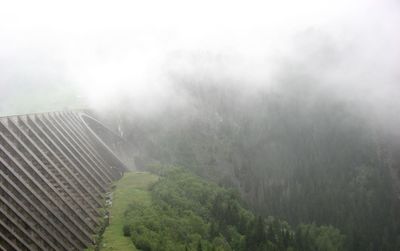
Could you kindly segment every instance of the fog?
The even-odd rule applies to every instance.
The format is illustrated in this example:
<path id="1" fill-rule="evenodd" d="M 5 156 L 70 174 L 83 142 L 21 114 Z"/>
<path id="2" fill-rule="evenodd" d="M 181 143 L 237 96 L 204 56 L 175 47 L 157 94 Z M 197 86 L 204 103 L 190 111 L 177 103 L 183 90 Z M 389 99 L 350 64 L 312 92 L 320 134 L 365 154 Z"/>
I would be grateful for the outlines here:
<path id="1" fill-rule="evenodd" d="M 119 133 L 123 140 L 109 146 L 130 170 L 148 171 L 160 175 L 156 184 L 147 186 L 152 203 L 165 196 L 166 200 L 157 207 L 172 218 L 165 218 L 154 211 L 127 201 L 124 217 L 138 216 L 132 209 L 151 213 L 152 222 L 134 226 L 135 219 L 123 218 L 123 240 L 150 244 L 137 249 L 150 250 L 175 243 L 163 232 L 170 223 L 173 234 L 184 239 L 181 248 L 163 248 L 169 250 L 213 250 L 211 244 L 222 250 L 400 250 L 400 37 L 400 0 L 304 0 L 258 1 L 212 0 L 192 1 L 177 0 L 163 1 L 76 1 L 15 1 L 0 2 L 0 116 L 61 110 L 88 109 L 105 125 Z M 11 123 L 6 119 L 0 123 L 0 177 L 15 188 L 2 187 L 3 194 L 32 190 L 36 205 L 21 215 L 39 219 L 28 226 L 38 227 L 40 237 L 57 230 L 48 241 L 70 242 L 74 238 L 75 226 L 64 233 L 63 220 L 54 225 L 42 222 L 42 209 L 64 213 L 66 222 L 76 225 L 76 230 L 98 229 L 96 224 L 86 223 L 89 218 L 70 216 L 69 212 L 76 211 L 63 196 L 73 196 L 82 186 L 94 200 L 107 186 L 107 171 L 96 172 L 98 163 L 114 172 L 122 164 L 106 152 L 105 163 L 95 152 L 99 146 L 97 136 L 92 148 L 89 143 L 95 137 L 69 119 L 56 116 L 46 119 L 33 116 L 23 122 Z M 186 175 L 168 182 L 174 189 L 156 187 L 170 176 L 176 178 L 179 170 L 194 174 L 230 190 L 225 196 L 212 186 L 203 185 Z M 14 228 L 1 227 L 10 233 L 30 237 L 31 229 L 13 220 Z M 101 247 L 106 247 L 102 237 L 86 234 L 87 239 Z M 76 181 L 63 193 L 67 186 L 60 177 L 62 172 Z M 255 216 L 251 216 L 238 207 L 237 196 Z M 10 244 L 23 246 L 19 239 L 10 239 Z M 10 209 L 26 205 L 15 200 Z M 47 203 L 46 196 L 61 195 Z M 94 130 L 109 143 L 102 130 Z M 171 213 L 176 207 L 179 212 L 176 219 Z M 203 236 L 211 243 L 204 247 Z M 88 211 L 95 211 L 96 206 L 87 206 Z M 0 199 L 14 201 L 13 196 Z M 15 216 L 5 209 L 4 215 Z M 189 182 L 197 188 L 190 191 Z M 105 153 L 102 145 L 98 154 Z M 195 234 L 189 229 L 200 229 Z M 37 186 L 43 181 L 47 186 Z"/>
<path id="2" fill-rule="evenodd" d="M 3 115 L 44 110 L 44 104 L 36 108 L 26 104 L 16 104 L 34 97 L 41 103 L 41 96 L 52 97 L 53 91 L 70 93 L 71 98 L 51 99 L 49 110 L 71 107 L 70 102 L 77 102 L 82 106 L 101 111 L 110 111 L 129 102 L 131 111 L 141 114 L 155 114 L 167 105 L 187 106 L 188 99 L 174 87 L 176 78 L 184 77 L 199 82 L 206 80 L 215 84 L 234 85 L 246 93 L 273 89 L 289 76 L 306 76 L 318 83 L 316 88 L 327 90 L 332 95 L 366 108 L 369 116 L 390 122 L 398 112 L 400 47 L 400 7 L 398 1 L 383 0 L 327 1 L 308 0 L 304 1 L 149 1 L 142 2 L 124 1 L 70 1 L 62 3 L 51 1 L 11 1 L 0 4 L 0 110 Z"/>

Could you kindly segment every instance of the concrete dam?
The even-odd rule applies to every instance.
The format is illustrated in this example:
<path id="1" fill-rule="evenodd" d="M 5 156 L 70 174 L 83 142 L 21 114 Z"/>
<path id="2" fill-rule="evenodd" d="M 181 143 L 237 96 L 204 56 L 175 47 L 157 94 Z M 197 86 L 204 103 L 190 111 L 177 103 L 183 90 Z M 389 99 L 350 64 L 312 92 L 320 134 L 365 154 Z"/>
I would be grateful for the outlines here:
<path id="1" fill-rule="evenodd" d="M 105 215 L 103 210 L 106 200 L 106 195 L 111 189 L 112 182 L 120 178 L 127 169 L 117 156 L 121 141 L 119 137 L 95 119 L 84 112 L 76 111 L 66 111 L 5 117 L 0 117 L 0 250 L 82 250 L 95 242 L 95 235 L 102 227 Z"/>

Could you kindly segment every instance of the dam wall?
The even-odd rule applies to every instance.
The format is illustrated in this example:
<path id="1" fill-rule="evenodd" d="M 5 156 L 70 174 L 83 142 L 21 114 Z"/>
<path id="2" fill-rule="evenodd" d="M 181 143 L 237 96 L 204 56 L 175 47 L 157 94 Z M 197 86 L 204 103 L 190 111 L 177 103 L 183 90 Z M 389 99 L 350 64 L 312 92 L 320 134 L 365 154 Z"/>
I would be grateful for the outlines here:
<path id="1" fill-rule="evenodd" d="M 101 227 L 106 194 L 111 188 L 112 182 L 120 178 L 126 168 L 117 156 L 118 143 L 121 139 L 92 117 L 80 111 L 65 111 L 4 117 L 0 117 L 0 250 L 82 250 L 95 242 L 94 237 Z"/>

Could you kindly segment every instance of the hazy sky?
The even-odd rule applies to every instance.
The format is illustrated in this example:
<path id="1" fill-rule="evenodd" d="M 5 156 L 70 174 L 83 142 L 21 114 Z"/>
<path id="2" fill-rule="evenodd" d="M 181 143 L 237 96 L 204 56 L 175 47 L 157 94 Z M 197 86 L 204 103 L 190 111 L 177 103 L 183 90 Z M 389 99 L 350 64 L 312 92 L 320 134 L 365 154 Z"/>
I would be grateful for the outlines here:
<path id="1" fill-rule="evenodd" d="M 299 70 L 318 77 L 316 79 L 341 95 L 353 96 L 357 93 L 366 96 L 369 102 L 394 101 L 399 93 L 400 65 L 400 3 L 394 0 L 350 0 L 326 1 L 320 0 L 280 1 L 116 1 L 3 1 L 0 5 L 0 98 L 8 103 L 0 101 L 4 111 L 21 89 L 27 98 L 32 87 L 49 86 L 59 86 L 73 89 L 92 106 L 102 108 L 118 103 L 118 96 L 127 95 L 141 108 L 156 109 L 159 104 L 171 98 L 170 74 L 208 74 L 217 80 L 226 78 L 239 79 L 245 89 L 275 84 L 277 75 L 287 70 Z"/>

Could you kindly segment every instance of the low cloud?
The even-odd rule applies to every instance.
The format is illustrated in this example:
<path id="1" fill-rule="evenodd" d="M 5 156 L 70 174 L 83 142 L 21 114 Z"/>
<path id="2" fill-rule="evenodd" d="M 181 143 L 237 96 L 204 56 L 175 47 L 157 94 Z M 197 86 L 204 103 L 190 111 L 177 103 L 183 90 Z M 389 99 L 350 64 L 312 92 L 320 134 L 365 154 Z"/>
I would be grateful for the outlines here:
<path id="1" fill-rule="evenodd" d="M 107 2 L 103 1 L 74 1 L 58 4 L 51 1 L 3 3 L 0 9 L 0 91 L 3 113 L 18 94 L 30 89 L 49 90 L 56 85 L 76 90 L 76 95 L 83 98 L 88 107 L 98 110 L 108 110 L 129 104 L 130 110 L 139 113 L 158 113 L 167 104 L 185 105 L 187 98 L 176 90 L 174 81 L 178 78 L 190 79 L 194 82 L 208 82 L 233 85 L 245 92 L 255 92 L 275 87 L 290 76 L 307 76 L 336 96 L 368 108 L 374 118 L 391 121 L 398 112 L 399 83 L 400 43 L 400 7 L 397 1 L 310 1 L 267 2 L 259 1 L 204 1 L 193 3 L 189 1 L 147 1 L 143 3 L 124 1 Z"/>

